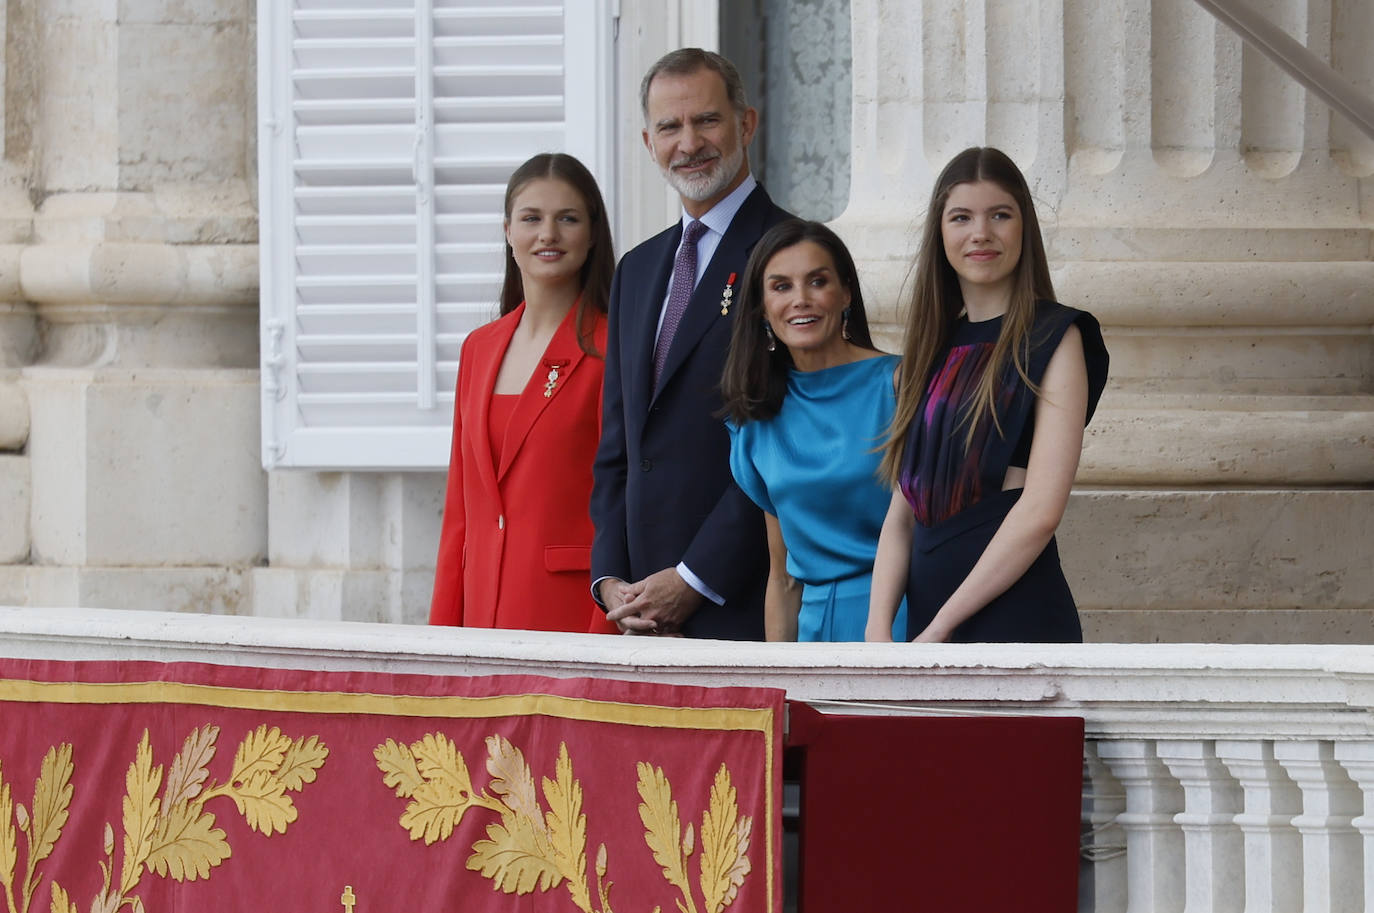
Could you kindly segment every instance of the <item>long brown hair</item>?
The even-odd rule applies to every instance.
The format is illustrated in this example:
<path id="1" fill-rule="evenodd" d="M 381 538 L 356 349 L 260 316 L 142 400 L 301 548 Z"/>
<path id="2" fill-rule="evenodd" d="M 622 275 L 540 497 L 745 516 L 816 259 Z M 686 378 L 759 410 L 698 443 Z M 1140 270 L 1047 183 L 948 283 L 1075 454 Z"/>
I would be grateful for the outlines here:
<path id="1" fill-rule="evenodd" d="M 1012 160 L 995 147 L 971 147 L 954 156 L 937 178 L 925 219 L 922 239 L 915 262 L 911 296 L 907 304 L 907 319 L 895 412 L 878 473 L 894 486 L 898 483 L 908 432 L 916 416 L 935 359 L 948 342 L 957 319 L 965 308 L 957 274 L 945 255 L 942 229 L 944 208 L 953 189 L 960 184 L 990 180 L 1012 196 L 1020 211 L 1023 231 L 1021 253 L 1013 275 L 1011 301 L 988 362 L 964 418 L 969 432 L 966 447 L 978 425 L 990 418 L 1000 435 L 1001 427 L 995 406 L 999 383 L 1009 363 L 1034 390 L 1026 371 L 1036 300 L 1055 300 L 1040 226 L 1026 180 Z"/>
<path id="2" fill-rule="evenodd" d="M 724 407 L 720 412 L 738 424 L 771 418 L 779 412 L 786 390 L 787 376 L 793 361 L 786 345 L 776 345 L 774 351 L 768 351 L 764 331 L 764 280 L 768 263 L 780 251 L 806 241 L 813 242 L 828 252 L 834 264 L 837 280 L 850 294 L 847 324 L 850 342 L 866 349 L 874 349 L 853 258 L 841 239 L 830 229 L 819 222 L 790 219 L 771 227 L 757 242 L 746 265 L 721 384 Z"/>
<path id="3" fill-rule="evenodd" d="M 560 180 L 573 188 L 581 197 L 591 224 L 591 247 L 580 272 L 581 292 L 577 304 L 576 324 L 579 346 L 588 354 L 600 356 L 594 345 L 591 314 L 607 312 L 615 258 L 605 205 L 594 177 L 578 159 L 565 153 L 541 153 L 530 158 L 513 172 L 508 182 L 504 199 L 504 221 L 509 225 L 514 199 L 531 181 L 544 178 Z M 518 307 L 525 297 L 522 278 L 511 247 L 508 241 L 505 245 L 505 271 L 500 296 L 500 315 L 504 316 Z"/>

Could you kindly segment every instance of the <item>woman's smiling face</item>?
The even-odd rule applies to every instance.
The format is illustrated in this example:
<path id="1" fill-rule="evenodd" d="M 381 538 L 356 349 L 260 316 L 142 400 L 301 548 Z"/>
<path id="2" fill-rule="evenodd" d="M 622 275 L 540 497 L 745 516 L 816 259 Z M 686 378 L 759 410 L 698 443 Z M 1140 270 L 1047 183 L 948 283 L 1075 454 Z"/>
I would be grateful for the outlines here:
<path id="1" fill-rule="evenodd" d="M 961 285 L 991 289 L 1005 285 L 1008 290 L 1021 256 L 1023 223 L 1020 209 L 1013 197 L 999 185 L 989 180 L 955 185 L 950 192 L 943 211 L 941 225 L 943 244 L 946 257 L 960 279 Z"/>
<path id="2" fill-rule="evenodd" d="M 558 178 L 539 178 L 529 182 L 513 197 L 505 228 L 506 237 L 525 285 L 577 281 L 592 244 L 592 229 L 585 202 L 573 186 Z"/>
<path id="3" fill-rule="evenodd" d="M 807 370 L 806 364 L 821 366 L 830 361 L 830 356 L 845 352 L 847 344 L 842 335 L 843 315 L 851 300 L 850 291 L 841 282 L 831 255 L 823 246 L 809 240 L 781 249 L 771 257 L 764 269 L 763 309 L 765 318 L 779 342 L 786 346 L 800 369 Z"/>

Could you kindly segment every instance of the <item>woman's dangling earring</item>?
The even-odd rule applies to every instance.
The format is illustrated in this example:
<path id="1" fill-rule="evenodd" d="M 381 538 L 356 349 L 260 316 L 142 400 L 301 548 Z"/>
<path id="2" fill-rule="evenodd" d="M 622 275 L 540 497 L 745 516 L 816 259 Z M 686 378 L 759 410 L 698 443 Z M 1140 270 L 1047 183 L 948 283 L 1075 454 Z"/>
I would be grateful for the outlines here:
<path id="1" fill-rule="evenodd" d="M 763 323 L 764 332 L 767 342 L 766 347 L 767 351 L 772 352 L 776 350 L 776 341 L 770 326 L 766 320 Z"/>
<path id="2" fill-rule="evenodd" d="M 842 338 L 846 340 L 851 340 L 851 336 L 849 330 L 849 324 L 850 308 L 846 307 L 843 312 L 842 317 Z"/>

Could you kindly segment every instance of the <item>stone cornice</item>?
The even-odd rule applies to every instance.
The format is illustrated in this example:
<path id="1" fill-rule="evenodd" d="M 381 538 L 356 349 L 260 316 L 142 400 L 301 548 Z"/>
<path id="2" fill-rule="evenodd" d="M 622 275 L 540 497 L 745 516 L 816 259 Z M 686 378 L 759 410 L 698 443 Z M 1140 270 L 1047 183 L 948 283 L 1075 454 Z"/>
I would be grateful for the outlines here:
<path id="1" fill-rule="evenodd" d="M 758 644 L 581 635 L 79 609 L 0 608 L 0 642 L 5 655 L 18 658 L 183 661 L 286 668 L 347 669 L 440 675 L 538 674 L 565 677 L 612 677 L 698 685 L 776 687 L 830 711 L 855 712 L 1046 714 L 1084 716 L 1091 738 L 1367 738 L 1374 729 L 1374 646 L 1086 644 L 1082 645 L 964 645 Z"/>

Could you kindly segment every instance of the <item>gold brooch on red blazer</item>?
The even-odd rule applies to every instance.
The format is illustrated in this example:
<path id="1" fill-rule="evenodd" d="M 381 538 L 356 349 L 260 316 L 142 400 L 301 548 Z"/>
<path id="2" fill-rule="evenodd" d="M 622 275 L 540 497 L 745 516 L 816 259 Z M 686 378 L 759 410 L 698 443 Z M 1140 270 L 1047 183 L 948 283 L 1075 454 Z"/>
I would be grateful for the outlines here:
<path id="1" fill-rule="evenodd" d="M 720 312 L 722 316 L 728 316 L 729 310 L 732 304 L 733 292 L 733 286 L 737 277 L 735 272 L 730 273 L 722 293 L 721 308 Z"/>
<path id="2" fill-rule="evenodd" d="M 568 360 L 553 361 L 545 360 L 544 365 L 548 370 L 544 392 L 545 398 L 551 398 L 557 386 L 559 378 L 559 371 L 570 363 Z"/>

